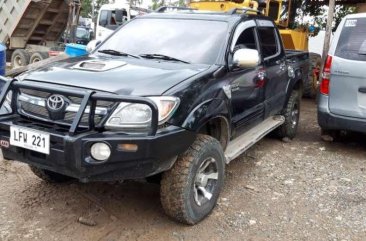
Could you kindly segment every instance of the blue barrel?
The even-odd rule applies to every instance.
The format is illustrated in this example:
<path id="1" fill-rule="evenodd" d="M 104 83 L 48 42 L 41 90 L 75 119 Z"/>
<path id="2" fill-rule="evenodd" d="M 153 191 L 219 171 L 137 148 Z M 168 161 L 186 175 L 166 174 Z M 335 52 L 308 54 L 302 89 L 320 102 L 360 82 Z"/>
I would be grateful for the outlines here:
<path id="1" fill-rule="evenodd" d="M 2 44 L 0 44 L 0 74 L 1 76 L 5 76 L 6 66 L 6 47 Z"/>
<path id="2" fill-rule="evenodd" d="M 85 45 L 77 44 L 73 44 L 74 43 L 70 44 L 66 44 L 65 52 L 68 56 L 73 57 L 81 56 L 84 55 L 88 54 L 87 50 Z"/>

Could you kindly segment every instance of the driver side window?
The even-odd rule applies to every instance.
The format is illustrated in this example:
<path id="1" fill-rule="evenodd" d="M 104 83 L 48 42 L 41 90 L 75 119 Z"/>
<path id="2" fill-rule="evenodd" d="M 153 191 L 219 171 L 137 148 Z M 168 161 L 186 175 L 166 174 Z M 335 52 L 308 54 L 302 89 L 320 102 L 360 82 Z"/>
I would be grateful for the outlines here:
<path id="1" fill-rule="evenodd" d="M 237 51 L 239 49 L 252 49 L 257 50 L 258 48 L 256 41 L 255 34 L 255 29 L 254 27 L 250 27 L 250 28 L 245 29 L 239 36 L 234 46 L 233 52 Z"/>

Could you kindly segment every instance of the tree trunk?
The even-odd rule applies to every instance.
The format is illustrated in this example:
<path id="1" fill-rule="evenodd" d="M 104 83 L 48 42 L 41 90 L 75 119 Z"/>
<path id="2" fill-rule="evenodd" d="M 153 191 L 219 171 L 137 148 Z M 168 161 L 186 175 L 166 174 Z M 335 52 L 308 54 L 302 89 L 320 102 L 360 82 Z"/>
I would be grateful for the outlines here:
<path id="1" fill-rule="evenodd" d="M 335 6 L 335 0 L 329 0 L 329 5 L 327 21 L 326 30 L 323 47 L 322 62 L 322 69 L 323 71 L 324 64 L 329 50 L 330 42 L 332 31 L 332 26 L 334 14 Z"/>

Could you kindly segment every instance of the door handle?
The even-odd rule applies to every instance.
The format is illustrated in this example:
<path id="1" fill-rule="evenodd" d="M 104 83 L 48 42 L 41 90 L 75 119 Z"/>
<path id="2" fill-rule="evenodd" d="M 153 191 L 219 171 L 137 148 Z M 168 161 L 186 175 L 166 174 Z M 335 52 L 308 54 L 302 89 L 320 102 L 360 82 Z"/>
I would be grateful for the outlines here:
<path id="1" fill-rule="evenodd" d="M 265 70 L 259 70 L 255 79 L 254 80 L 256 89 L 257 88 L 263 88 L 265 85 L 266 74 Z"/>
<path id="2" fill-rule="evenodd" d="M 366 87 L 360 87 L 359 90 L 359 92 L 364 93 L 366 93 Z"/>

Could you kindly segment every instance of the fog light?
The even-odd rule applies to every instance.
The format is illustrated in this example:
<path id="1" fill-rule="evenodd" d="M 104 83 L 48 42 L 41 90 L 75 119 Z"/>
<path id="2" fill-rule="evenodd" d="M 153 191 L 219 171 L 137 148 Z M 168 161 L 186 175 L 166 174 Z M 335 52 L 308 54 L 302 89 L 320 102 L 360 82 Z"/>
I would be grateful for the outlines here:
<path id="1" fill-rule="evenodd" d="M 91 148 L 90 153 L 91 151 L 91 156 L 96 160 L 100 161 L 104 161 L 108 159 L 109 158 L 111 154 L 111 150 L 109 146 L 109 145 L 105 144 L 107 143 L 100 142 L 92 145 Z"/>

